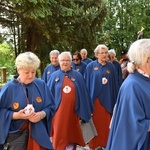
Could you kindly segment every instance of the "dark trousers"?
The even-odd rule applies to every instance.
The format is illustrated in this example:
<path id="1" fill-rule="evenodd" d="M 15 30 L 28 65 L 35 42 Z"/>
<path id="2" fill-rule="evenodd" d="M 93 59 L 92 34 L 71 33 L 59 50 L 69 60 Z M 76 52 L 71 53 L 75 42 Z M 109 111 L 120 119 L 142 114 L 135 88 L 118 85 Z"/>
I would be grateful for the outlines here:
<path id="1" fill-rule="evenodd" d="M 3 145 L 0 145 L 0 150 L 3 150 Z"/>

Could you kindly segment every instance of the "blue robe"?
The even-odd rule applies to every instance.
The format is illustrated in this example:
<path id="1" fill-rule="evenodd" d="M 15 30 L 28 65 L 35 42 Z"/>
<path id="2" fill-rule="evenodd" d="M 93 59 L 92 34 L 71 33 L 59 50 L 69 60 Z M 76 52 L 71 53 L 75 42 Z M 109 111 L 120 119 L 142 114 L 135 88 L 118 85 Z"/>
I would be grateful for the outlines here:
<path id="1" fill-rule="evenodd" d="M 106 150 L 150 150 L 150 134 L 148 131 L 150 124 L 150 78 L 145 77 L 136 71 L 135 73 L 129 75 L 122 85 L 119 92 L 115 109 L 112 122 L 108 141 L 107 145 Z"/>
<path id="2" fill-rule="evenodd" d="M 91 100 L 90 95 L 88 93 L 86 85 L 84 80 L 81 74 L 77 72 L 73 69 L 70 70 L 66 73 L 63 71 L 59 69 L 58 71 L 54 72 L 52 76 L 50 78 L 47 84 L 51 91 L 54 96 L 55 103 L 56 107 L 56 109 L 58 108 L 61 101 L 61 90 L 64 77 L 67 73 L 67 75 L 72 81 L 76 88 L 76 102 L 75 111 L 78 116 L 85 121 L 88 122 L 91 117 L 91 116 L 93 109 L 93 104 Z"/>
<path id="3" fill-rule="evenodd" d="M 113 109 L 116 102 L 116 98 L 117 98 L 119 84 L 118 79 L 118 75 L 117 77 L 116 71 L 113 64 L 109 62 L 106 62 L 106 65 L 103 66 L 96 60 L 87 65 L 87 66 L 85 70 L 84 77 L 88 88 L 93 102 L 97 98 L 99 98 L 100 101 L 103 106 L 104 107 L 105 107 L 107 111 L 111 114 L 113 113 Z M 104 78 L 104 77 L 109 81 L 105 84 L 102 84 L 102 78 Z"/>
<path id="4" fill-rule="evenodd" d="M 28 100 L 30 104 L 33 104 L 34 109 L 35 107 L 35 112 L 36 112 L 44 110 L 46 113 L 46 118 L 43 119 L 36 123 L 31 123 L 30 121 L 30 134 L 35 141 L 40 145 L 48 149 L 53 149 L 49 137 L 50 130 L 52 118 L 54 114 L 55 108 L 54 101 L 53 97 L 46 84 L 43 80 L 36 78 L 35 78 L 33 82 L 27 85 L 26 85 L 27 90 L 28 88 Z M 12 120 L 12 117 L 13 113 L 25 108 L 27 104 L 27 96 L 24 88 L 26 86 L 20 83 L 14 79 L 13 80 L 9 82 L 4 86 L 3 87 L 0 93 L 0 144 L 4 144 L 7 137 L 8 133 L 14 133 L 20 130 L 23 125 L 25 122 L 25 120 L 21 119 L 16 120 Z"/>
<path id="5" fill-rule="evenodd" d="M 113 61 L 112 63 L 114 64 L 118 77 L 119 87 L 120 87 L 123 81 L 122 76 L 122 71 L 120 63 L 117 61 Z"/>
<path id="6" fill-rule="evenodd" d="M 51 74 L 55 71 L 59 69 L 60 68 L 59 64 L 58 66 L 55 66 L 51 64 L 47 66 L 44 70 L 42 77 L 43 80 L 47 83 L 49 79 Z"/>
<path id="7" fill-rule="evenodd" d="M 88 64 L 93 61 L 91 58 L 85 58 L 87 59 L 83 59 L 82 62 L 83 62 L 87 64 Z"/>
<path id="8" fill-rule="evenodd" d="M 81 61 L 81 63 L 79 64 L 75 64 L 73 61 L 71 64 L 72 68 L 77 71 L 81 73 L 83 76 L 84 72 L 85 68 L 86 68 L 87 64 Z"/>

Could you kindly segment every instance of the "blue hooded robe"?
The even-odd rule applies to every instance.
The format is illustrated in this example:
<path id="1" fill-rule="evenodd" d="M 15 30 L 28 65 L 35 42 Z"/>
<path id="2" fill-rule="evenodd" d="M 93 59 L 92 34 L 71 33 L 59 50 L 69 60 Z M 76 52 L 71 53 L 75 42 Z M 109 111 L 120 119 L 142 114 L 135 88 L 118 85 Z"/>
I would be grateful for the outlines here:
<path id="1" fill-rule="evenodd" d="M 56 109 L 58 108 L 61 101 L 61 91 L 63 80 L 66 74 L 69 78 L 70 78 L 75 86 L 77 91 L 76 92 L 76 102 L 75 111 L 78 116 L 85 121 L 88 122 L 91 117 L 92 112 L 94 108 L 92 107 L 94 107 L 89 94 L 88 94 L 86 85 L 84 80 L 81 74 L 77 72 L 73 69 L 71 69 L 67 72 L 65 72 L 59 69 L 58 71 L 54 72 L 47 84 L 51 91 L 54 96 L 55 103 L 56 107 Z"/>
<path id="2" fill-rule="evenodd" d="M 118 76 L 116 72 L 115 68 L 113 64 L 109 62 L 106 62 L 106 64 L 102 66 L 96 59 L 95 61 L 94 61 L 87 65 L 84 75 L 85 80 L 91 96 L 93 102 L 97 99 L 95 98 L 99 98 L 100 101 L 103 106 L 104 107 L 105 107 L 107 111 L 111 114 L 113 113 L 113 109 L 116 102 L 116 100 L 118 92 L 119 85 Z M 102 84 L 102 78 L 105 78 L 109 81 L 105 84 Z"/>
<path id="3" fill-rule="evenodd" d="M 47 66 L 44 70 L 42 77 L 43 80 L 47 83 L 52 73 L 60 68 L 59 64 L 58 66 L 55 66 L 51 64 Z"/>
<path id="4" fill-rule="evenodd" d="M 150 126 L 150 78 L 144 77 L 143 75 L 136 71 L 135 73 L 129 75 L 122 85 L 119 92 L 116 105 L 114 112 L 108 141 L 107 145 L 106 150 L 150 150 L 150 134 L 148 130 Z"/>
<path id="5" fill-rule="evenodd" d="M 42 120 L 38 121 L 40 122 L 34 123 L 30 122 L 30 134 L 35 141 L 40 145 L 45 148 L 49 149 L 53 149 L 49 137 L 50 130 L 52 118 L 54 114 L 55 109 L 54 100 L 52 95 L 44 81 L 40 79 L 36 78 L 35 77 L 34 81 L 27 85 L 26 86 L 24 84 L 20 83 L 15 79 L 14 79 L 6 84 L 2 89 L 0 93 L 0 144 L 4 144 L 7 137 L 8 133 L 14 133 L 20 130 L 21 128 L 24 124 L 26 120 L 20 119 L 16 120 L 12 120 L 12 117 L 13 113 L 25 108 L 27 105 L 27 96 L 25 91 L 25 87 L 28 89 L 28 100 L 30 104 L 32 104 L 35 109 L 35 112 L 42 111 L 42 110 L 46 112 L 46 117 Z"/>
<path id="6" fill-rule="evenodd" d="M 81 63 L 79 64 L 75 64 L 73 61 L 71 64 L 72 68 L 77 71 L 81 73 L 83 76 L 84 72 L 85 68 L 86 68 L 87 64 L 81 61 Z"/>

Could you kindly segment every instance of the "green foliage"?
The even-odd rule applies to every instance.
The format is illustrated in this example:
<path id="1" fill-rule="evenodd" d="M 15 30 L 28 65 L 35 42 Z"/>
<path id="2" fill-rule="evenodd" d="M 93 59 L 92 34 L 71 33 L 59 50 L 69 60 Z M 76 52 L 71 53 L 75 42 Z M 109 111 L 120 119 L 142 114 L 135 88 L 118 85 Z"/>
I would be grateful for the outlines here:
<path id="1" fill-rule="evenodd" d="M 69 51 L 73 52 L 78 50 L 78 51 L 82 48 L 86 48 L 90 57 L 93 57 L 93 51 L 98 44 L 106 44 L 110 48 L 114 48 L 116 51 L 119 58 L 120 56 L 120 51 L 124 49 L 128 49 L 131 43 L 137 39 L 137 32 L 143 27 L 145 28 L 143 36 L 145 38 L 149 38 L 150 26 L 150 18 L 149 20 L 150 12 L 150 0 L 140 0 L 136 1 L 132 0 L 68 0 L 9 0 L 5 1 L 3 0 L 0 4 L 0 13 L 4 16 L 3 18 L 1 14 L 0 20 L 1 24 L 9 28 L 11 36 L 8 38 L 11 38 L 14 46 L 14 53 L 16 57 L 20 52 L 28 51 L 32 51 L 36 53 L 40 58 L 42 62 L 41 71 L 49 61 L 48 55 L 50 50 L 54 49 L 58 49 L 60 52 L 65 51 Z M 1 36 L 0 39 L 4 39 Z"/>
<path id="2" fill-rule="evenodd" d="M 14 74 L 15 73 L 14 62 L 14 53 L 13 49 L 8 43 L 4 42 L 5 43 L 0 44 L 0 68 L 5 67 L 7 68 L 7 75 Z"/>
<path id="3" fill-rule="evenodd" d="M 137 32 L 141 30 L 141 27 L 144 27 L 145 29 L 143 34 L 143 38 L 149 38 L 150 24 L 149 15 L 150 17 L 150 11 L 149 7 L 150 5 L 150 1 L 148 0 L 140 0 L 136 1 L 132 0 L 121 0 L 115 1 L 117 0 L 110 0 L 108 4 L 108 13 L 109 13 L 104 26 L 103 25 L 103 30 L 106 35 L 107 33 L 107 44 L 109 48 L 114 48 L 117 52 L 118 57 L 120 57 L 120 51 L 124 49 L 128 50 L 130 44 L 136 40 L 137 40 Z"/>

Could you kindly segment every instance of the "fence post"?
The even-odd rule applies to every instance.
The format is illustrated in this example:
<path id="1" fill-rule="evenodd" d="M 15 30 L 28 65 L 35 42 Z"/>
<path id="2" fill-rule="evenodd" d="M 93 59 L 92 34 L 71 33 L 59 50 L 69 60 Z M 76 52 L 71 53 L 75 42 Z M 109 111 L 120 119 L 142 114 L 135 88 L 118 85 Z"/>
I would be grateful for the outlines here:
<path id="1" fill-rule="evenodd" d="M 2 67 L 1 70 L 2 70 L 2 74 L 1 79 L 2 77 L 2 83 L 5 83 L 6 81 L 6 67 Z"/>

